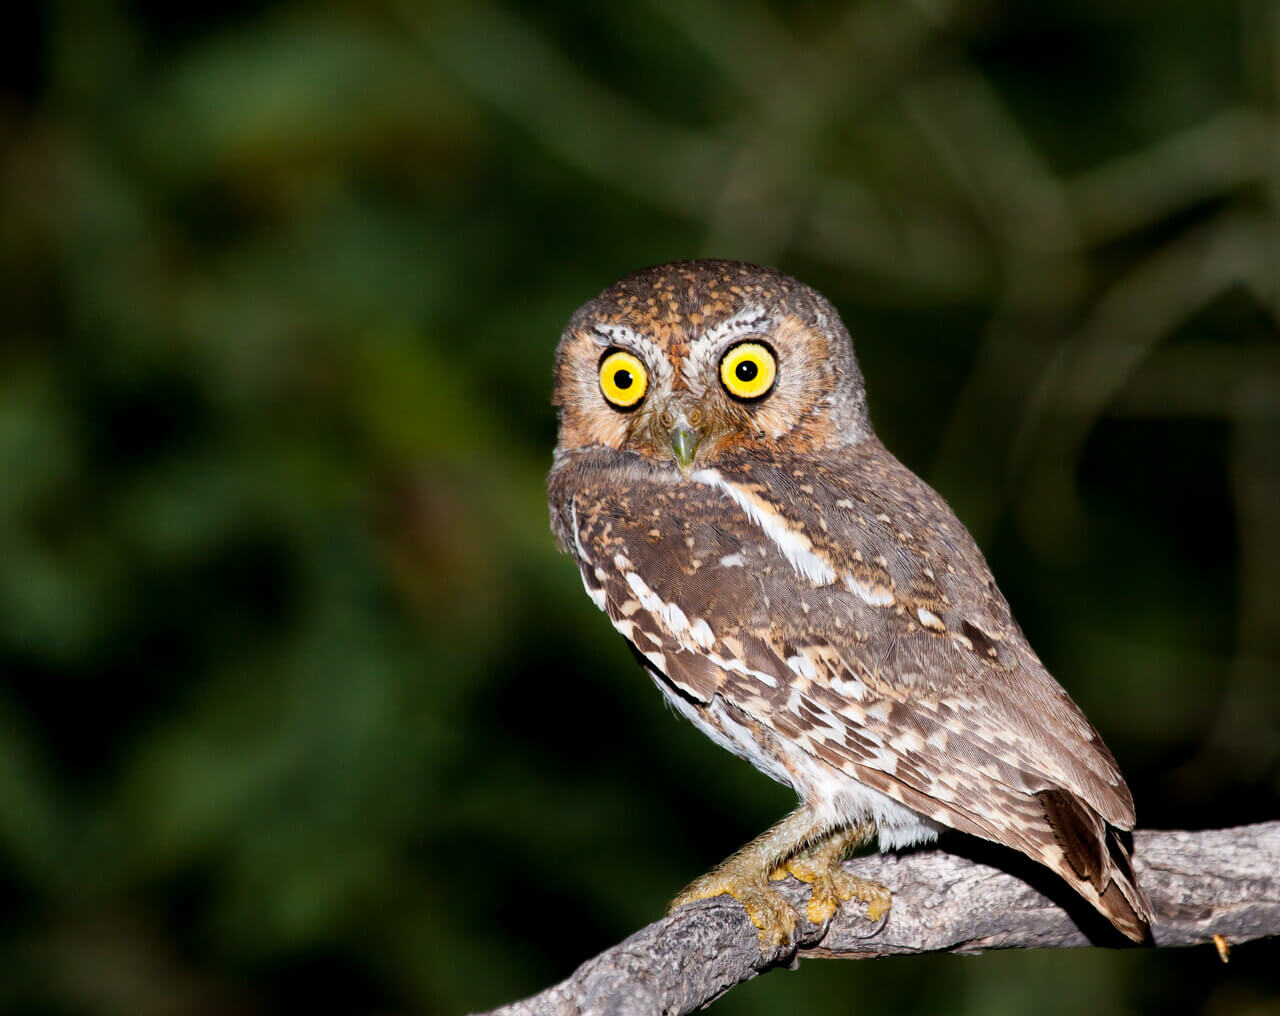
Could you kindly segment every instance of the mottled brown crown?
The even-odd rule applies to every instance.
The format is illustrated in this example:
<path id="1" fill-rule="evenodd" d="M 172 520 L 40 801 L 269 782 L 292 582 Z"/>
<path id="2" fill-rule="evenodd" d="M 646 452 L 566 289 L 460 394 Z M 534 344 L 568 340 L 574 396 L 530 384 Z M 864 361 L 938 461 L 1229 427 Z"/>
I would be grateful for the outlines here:
<path id="1" fill-rule="evenodd" d="M 595 320 L 624 325 L 645 334 L 666 348 L 673 362 L 687 355 L 690 341 L 710 326 L 728 318 L 752 304 L 789 309 L 795 304 L 818 294 L 778 271 L 742 262 L 718 260 L 688 260 L 649 267 L 630 274 L 609 287 L 578 310 L 570 321 L 570 329 Z"/>

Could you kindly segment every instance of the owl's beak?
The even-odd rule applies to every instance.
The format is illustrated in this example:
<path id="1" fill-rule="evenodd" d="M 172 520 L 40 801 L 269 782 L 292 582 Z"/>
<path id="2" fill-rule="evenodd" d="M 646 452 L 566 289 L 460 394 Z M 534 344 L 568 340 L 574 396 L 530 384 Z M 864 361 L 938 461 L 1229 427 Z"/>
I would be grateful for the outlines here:
<path id="1" fill-rule="evenodd" d="M 692 464 L 702 433 L 682 418 L 677 423 L 670 431 L 671 446 L 675 458 L 682 469 L 688 469 Z"/>
<path id="2" fill-rule="evenodd" d="M 692 465 L 699 446 L 704 436 L 707 414 L 704 408 L 685 393 L 676 393 L 664 407 L 654 421 L 655 439 L 664 434 L 669 439 L 673 457 L 682 471 L 687 472 Z"/>

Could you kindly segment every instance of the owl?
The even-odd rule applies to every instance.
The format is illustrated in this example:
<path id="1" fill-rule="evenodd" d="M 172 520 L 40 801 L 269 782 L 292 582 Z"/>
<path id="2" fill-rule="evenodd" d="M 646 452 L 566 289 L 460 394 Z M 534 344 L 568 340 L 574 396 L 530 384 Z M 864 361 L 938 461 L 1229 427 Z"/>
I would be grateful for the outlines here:
<path id="1" fill-rule="evenodd" d="M 887 451 L 871 429 L 863 381 L 850 337 L 832 306 L 814 290 L 777 271 L 737 262 L 702 260 L 662 265 L 629 275 L 574 312 L 557 349 L 554 386 L 560 433 L 548 482 L 552 529 L 579 569 L 588 595 L 622 635 L 667 702 L 711 739 L 797 792 L 799 808 L 679 894 L 671 907 L 727 893 L 741 902 L 767 945 L 789 941 L 798 915 L 769 884 L 790 874 L 812 887 L 805 914 L 820 925 L 846 900 L 860 899 L 872 921 L 888 913 L 891 895 L 883 885 L 853 877 L 837 863 L 852 847 L 875 836 L 882 851 L 930 841 L 947 828 L 1009 846 L 1053 870 L 1129 939 L 1144 941 L 1153 913 L 1135 877 L 1124 833 L 1134 827 L 1133 798 L 1101 737 L 1031 649 L 973 539 L 940 497 Z"/>

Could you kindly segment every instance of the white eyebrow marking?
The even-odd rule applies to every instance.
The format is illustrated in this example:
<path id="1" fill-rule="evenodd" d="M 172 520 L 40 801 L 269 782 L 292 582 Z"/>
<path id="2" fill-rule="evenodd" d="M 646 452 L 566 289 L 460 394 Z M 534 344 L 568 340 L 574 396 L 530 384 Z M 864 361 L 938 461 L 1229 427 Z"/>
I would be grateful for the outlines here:
<path id="1" fill-rule="evenodd" d="M 690 344 L 689 352 L 685 359 L 684 374 L 689 381 L 710 367 L 717 365 L 724 346 L 733 339 L 748 335 L 760 335 L 772 330 L 774 323 L 772 315 L 761 306 L 750 304 L 728 318 L 712 326 Z"/>
<path id="2" fill-rule="evenodd" d="M 709 328 L 697 341 L 702 342 L 717 342 L 746 333 L 758 333 L 769 329 L 772 325 L 772 315 L 761 306 L 752 304 L 746 306 L 737 313 Z"/>
<path id="3" fill-rule="evenodd" d="M 661 347 L 652 339 L 622 324 L 600 322 L 591 324 L 590 329 L 597 344 L 601 346 L 617 345 L 636 353 L 644 360 L 648 368 L 659 381 L 670 381 L 673 367 Z"/>

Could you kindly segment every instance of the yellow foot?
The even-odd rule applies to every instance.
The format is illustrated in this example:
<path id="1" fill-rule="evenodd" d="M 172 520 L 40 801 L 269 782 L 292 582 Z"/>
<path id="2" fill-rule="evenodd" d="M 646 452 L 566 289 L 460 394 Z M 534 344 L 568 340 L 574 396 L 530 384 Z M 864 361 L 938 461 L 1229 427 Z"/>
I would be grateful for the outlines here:
<path id="1" fill-rule="evenodd" d="M 749 917 L 759 930 L 762 947 L 784 945 L 792 939 L 798 915 L 781 895 L 769 887 L 763 876 L 727 862 L 694 881 L 669 904 L 668 913 L 686 904 L 727 894 L 742 904 Z"/>
<path id="2" fill-rule="evenodd" d="M 790 875 L 812 887 L 811 895 L 805 911 L 807 918 L 816 925 L 822 925 L 834 916 L 841 903 L 855 898 L 866 904 L 866 916 L 869 921 L 879 921 L 891 908 L 891 894 L 887 887 L 877 882 L 852 875 L 839 865 L 839 860 L 820 855 L 795 857 L 771 873 L 771 878 L 780 879 Z"/>
<path id="3" fill-rule="evenodd" d="M 882 884 L 852 875 L 840 867 L 840 861 L 847 852 L 874 835 L 874 826 L 863 825 L 840 831 L 777 866 L 770 874 L 771 880 L 781 880 L 790 875 L 812 887 L 811 897 L 806 907 L 806 915 L 811 922 L 820 925 L 831 919 L 841 903 L 855 898 L 866 904 L 868 920 L 875 922 L 888 913 L 891 905 L 891 892 Z"/>

